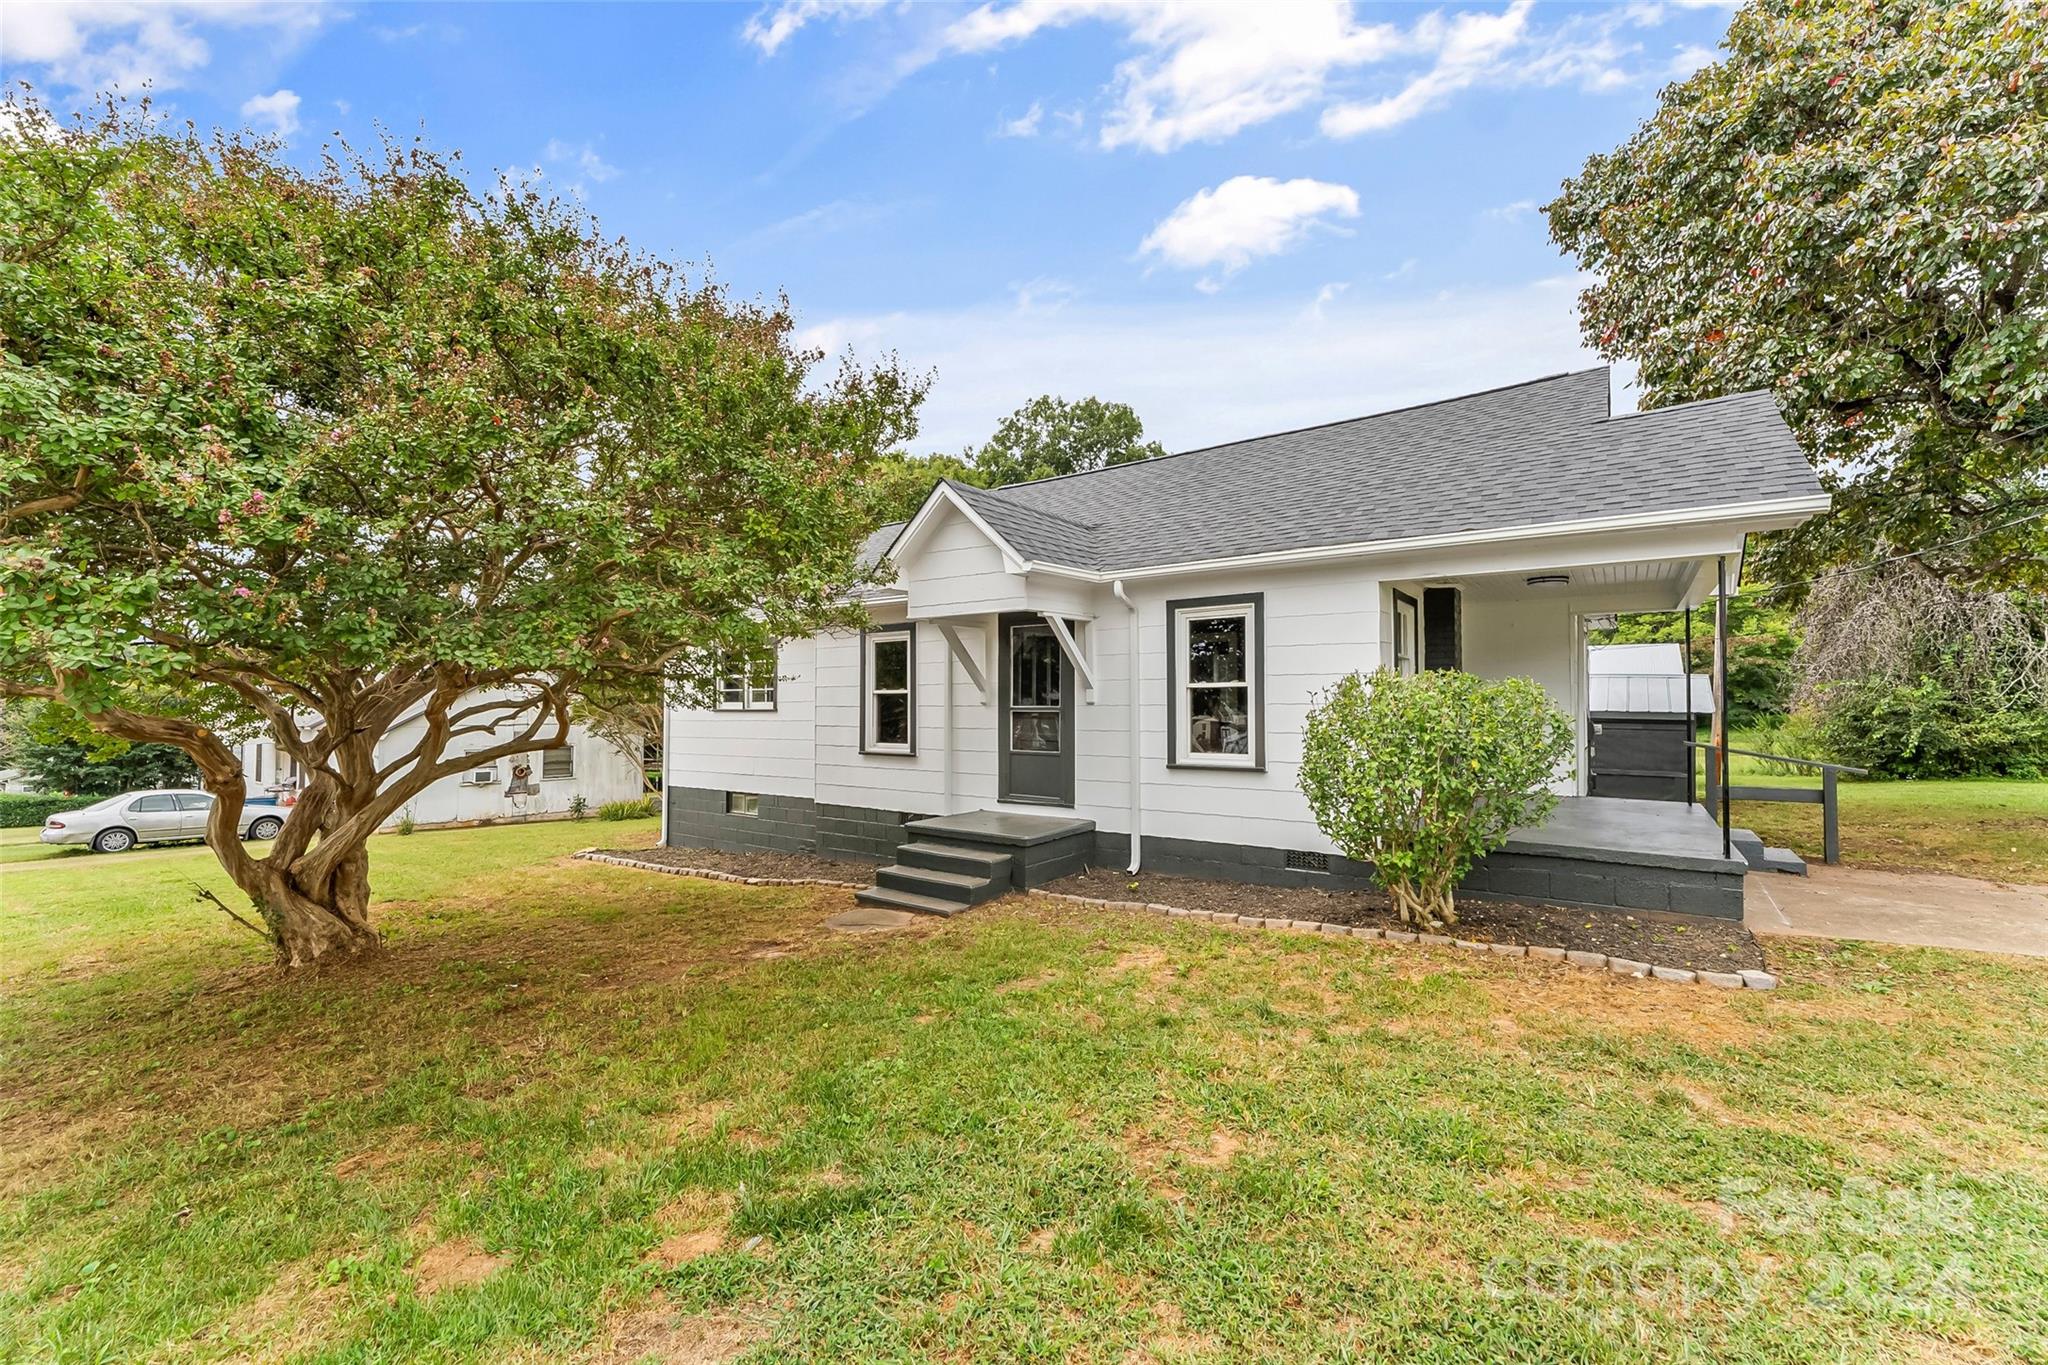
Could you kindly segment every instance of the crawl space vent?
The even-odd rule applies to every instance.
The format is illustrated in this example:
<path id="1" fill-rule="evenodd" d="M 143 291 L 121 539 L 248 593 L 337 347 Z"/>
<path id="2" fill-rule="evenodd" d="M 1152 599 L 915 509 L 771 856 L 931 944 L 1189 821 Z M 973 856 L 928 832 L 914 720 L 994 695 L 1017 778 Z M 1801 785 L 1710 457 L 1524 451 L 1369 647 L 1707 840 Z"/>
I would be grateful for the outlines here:
<path id="1" fill-rule="evenodd" d="M 1325 873 L 1329 871 L 1328 855 L 1322 852 L 1290 851 L 1285 854 L 1285 867 L 1289 870 L 1314 873 Z"/>

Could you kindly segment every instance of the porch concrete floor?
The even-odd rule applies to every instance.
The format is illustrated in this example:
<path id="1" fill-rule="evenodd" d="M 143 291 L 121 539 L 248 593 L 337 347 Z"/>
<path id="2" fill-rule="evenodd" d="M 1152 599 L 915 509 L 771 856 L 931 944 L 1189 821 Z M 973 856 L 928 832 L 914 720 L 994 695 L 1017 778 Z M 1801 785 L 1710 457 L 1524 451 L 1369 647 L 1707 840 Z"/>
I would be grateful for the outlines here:
<path id="1" fill-rule="evenodd" d="M 1678 802 L 1599 797 L 1562 797 L 1551 817 L 1540 826 L 1514 830 L 1506 847 L 1511 852 L 1629 863 L 1634 865 L 1722 872 L 1747 868 L 1739 853 L 1732 859 L 1723 857 L 1720 826 L 1701 807 Z"/>
<path id="2" fill-rule="evenodd" d="M 1814 864 L 1805 879 L 1753 872 L 1746 878 L 1744 924 L 1755 933 L 1823 937 L 2048 957 L 2048 887 L 1993 882 L 1939 873 L 1907 873 Z"/>
<path id="3" fill-rule="evenodd" d="M 949 836 L 992 843 L 1031 846 L 1075 835 L 1093 833 L 1094 821 L 1068 816 L 1039 816 L 983 809 L 950 816 L 929 817 L 907 822 L 905 828 L 920 836 L 942 840 Z"/>

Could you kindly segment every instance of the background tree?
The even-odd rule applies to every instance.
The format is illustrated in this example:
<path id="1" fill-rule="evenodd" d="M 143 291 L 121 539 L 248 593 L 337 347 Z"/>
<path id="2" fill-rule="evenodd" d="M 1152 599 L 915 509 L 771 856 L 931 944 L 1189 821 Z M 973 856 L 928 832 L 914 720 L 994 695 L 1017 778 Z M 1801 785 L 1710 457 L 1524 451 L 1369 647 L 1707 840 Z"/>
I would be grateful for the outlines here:
<path id="1" fill-rule="evenodd" d="M 901 452 L 890 452 L 876 460 L 867 471 L 866 484 L 873 522 L 877 525 L 909 520 L 942 478 L 978 486 L 986 486 L 984 474 L 961 458 L 944 454 L 917 456 Z"/>
<path id="2" fill-rule="evenodd" d="M 32 101 L 9 100 L 0 141 L 0 695 L 49 699 L 126 742 L 173 744 L 192 757 L 215 801 L 207 840 L 290 964 L 371 946 L 367 836 L 431 783 L 484 760 L 563 744 L 577 695 L 708 694 L 712 660 L 836 620 L 863 526 L 860 473 L 876 452 L 908 437 L 921 388 L 890 364 L 816 381 L 816 356 L 793 349 L 787 306 L 748 305 L 599 236 L 585 217 L 530 193 L 474 194 L 449 160 L 419 146 L 336 156 L 308 175 L 260 140 L 170 134 L 116 110 L 91 125 L 60 125 Z M 244 777 L 227 737 L 261 726 L 308 774 L 298 807 L 267 858 L 252 857 L 237 838 Z M 426 717 L 417 744 L 380 760 L 376 743 L 410 710 Z"/>
<path id="3" fill-rule="evenodd" d="M 1795 723 L 1825 757 L 1896 777 L 2004 776 L 2030 779 L 2048 776 L 2048 603 L 2014 594 L 1971 592 L 1908 562 L 1871 573 L 1836 575 L 1816 585 L 1800 613 L 1800 643 L 1793 661 Z"/>
<path id="4" fill-rule="evenodd" d="M 2038 4 L 1980 0 L 1930 5 L 1921 0 L 1756 0 L 1733 18 L 1723 59 L 1663 91 L 1657 113 L 1616 152 L 1593 157 L 1546 210 L 1553 238 L 1598 280 L 1581 295 L 1582 332 L 1607 357 L 1638 362 L 1647 406 L 1770 387 L 1835 497 L 1832 513 L 1765 545 L 1764 568 L 1783 583 L 1881 549 L 1926 550 L 1936 571 L 1988 585 L 2048 585 L 2048 222 L 2048 25 Z M 1989 531 L 1964 546 L 1934 548 Z"/>
<path id="5" fill-rule="evenodd" d="M 1072 402 L 1046 394 L 1030 401 L 1002 421 L 988 442 L 969 453 L 980 486 L 991 487 L 1087 471 L 1166 454 L 1159 442 L 1144 440 L 1142 422 L 1130 406 L 1091 397 Z"/>
<path id="6" fill-rule="evenodd" d="M 18 769 L 35 791 L 96 799 L 128 791 L 164 787 L 187 787 L 196 783 L 199 775 L 191 758 L 182 750 L 166 744 L 134 744 L 92 730 L 77 713 L 43 701 L 12 701 L 0 710 L 0 766 Z"/>

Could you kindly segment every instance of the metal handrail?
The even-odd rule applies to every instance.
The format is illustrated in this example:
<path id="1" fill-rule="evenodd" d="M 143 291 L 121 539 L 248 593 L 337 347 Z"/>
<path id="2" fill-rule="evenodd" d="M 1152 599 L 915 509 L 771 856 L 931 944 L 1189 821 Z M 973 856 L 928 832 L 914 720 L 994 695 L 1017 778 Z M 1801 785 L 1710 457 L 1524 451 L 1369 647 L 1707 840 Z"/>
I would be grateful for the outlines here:
<path id="1" fill-rule="evenodd" d="M 1841 772 L 1859 776 L 1867 775 L 1868 769 L 1726 747 L 1711 742 L 1685 741 L 1686 748 L 1749 757 L 1819 769 L 1823 785 L 1819 794 L 1802 787 L 1753 786 L 1737 787 L 1730 783 L 1723 788 L 1715 762 L 1706 764 L 1707 804 L 1710 813 L 1725 800 L 1742 800 L 1807 804 L 1820 804 L 1823 808 L 1824 861 L 1831 866 L 1840 861 L 1837 777 Z M 1688 763 L 1688 785 L 1692 779 Z M 1724 838 L 1727 821 L 1724 816 Z"/>
<path id="2" fill-rule="evenodd" d="M 1780 755 L 1771 754 L 1730 747 L 1726 752 L 1765 760 L 1799 765 L 1825 771 L 1844 772 L 1859 776 L 1868 775 L 1869 770 L 1863 768 Z M 1709 741 L 1685 741 L 1686 747 L 1721 752 L 1721 747 Z"/>

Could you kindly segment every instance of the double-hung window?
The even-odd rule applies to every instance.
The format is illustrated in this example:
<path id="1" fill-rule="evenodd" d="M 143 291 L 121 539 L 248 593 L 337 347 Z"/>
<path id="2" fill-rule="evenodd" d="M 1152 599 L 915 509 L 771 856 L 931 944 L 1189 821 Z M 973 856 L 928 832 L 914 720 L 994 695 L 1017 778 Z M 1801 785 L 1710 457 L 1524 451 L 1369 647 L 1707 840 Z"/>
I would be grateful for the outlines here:
<path id="1" fill-rule="evenodd" d="M 777 706 L 778 657 L 773 647 L 763 653 L 742 659 L 728 659 L 722 669 L 718 682 L 717 710 L 774 710 Z"/>
<path id="2" fill-rule="evenodd" d="M 915 754 L 915 655 L 914 626 L 906 626 L 862 632 L 862 675 L 863 683 L 862 752 L 885 754 Z"/>
<path id="3" fill-rule="evenodd" d="M 1263 722 L 1262 597 L 1254 593 L 1243 597 L 1194 600 L 1168 603 L 1172 653 L 1169 670 L 1170 761 L 1176 766 L 1258 769 L 1263 767 Z"/>
<path id="4" fill-rule="evenodd" d="M 574 750 L 572 745 L 559 748 L 543 750 L 541 754 L 541 779 L 548 780 L 572 779 L 574 775 Z"/>

